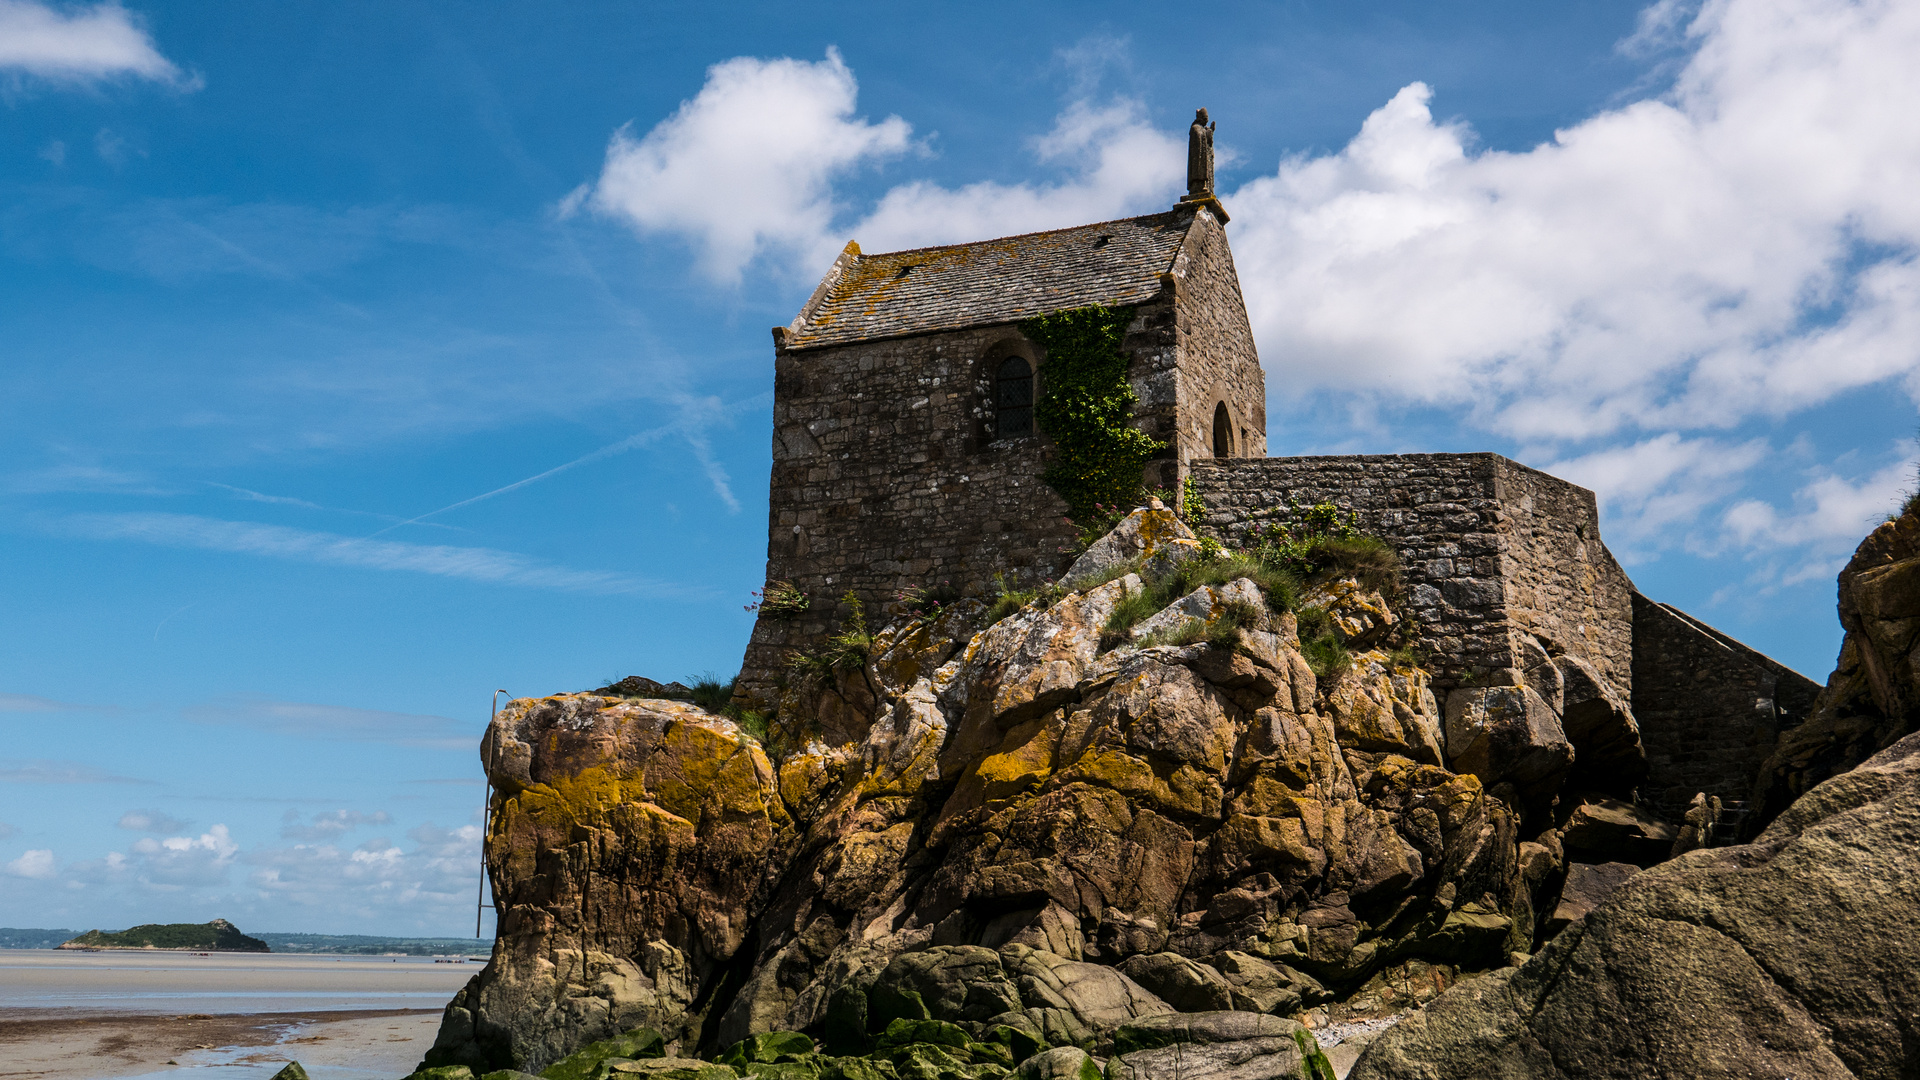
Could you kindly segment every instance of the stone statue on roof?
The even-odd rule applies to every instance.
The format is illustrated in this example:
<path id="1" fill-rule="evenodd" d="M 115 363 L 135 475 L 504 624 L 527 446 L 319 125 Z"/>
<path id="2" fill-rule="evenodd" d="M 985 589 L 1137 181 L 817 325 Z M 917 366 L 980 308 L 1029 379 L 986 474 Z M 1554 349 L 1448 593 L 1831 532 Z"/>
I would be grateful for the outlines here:
<path id="1" fill-rule="evenodd" d="M 1211 197 L 1214 193 L 1214 161 L 1213 136 L 1215 125 L 1209 122 L 1207 109 L 1199 108 L 1189 133 L 1188 180 L 1188 197 Z"/>

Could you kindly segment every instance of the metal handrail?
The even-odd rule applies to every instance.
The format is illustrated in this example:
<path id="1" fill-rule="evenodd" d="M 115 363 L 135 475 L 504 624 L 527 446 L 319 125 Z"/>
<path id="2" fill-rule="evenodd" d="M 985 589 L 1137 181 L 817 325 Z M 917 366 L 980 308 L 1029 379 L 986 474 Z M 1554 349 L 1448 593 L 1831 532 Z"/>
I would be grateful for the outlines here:
<path id="1" fill-rule="evenodd" d="M 485 843 L 490 832 L 491 814 L 491 769 L 497 763 L 498 739 L 484 768 L 485 788 L 483 807 L 483 824 L 479 879 L 476 894 L 476 939 L 480 939 L 484 909 L 498 909 L 484 902 L 487 879 L 487 869 L 485 859 Z M 497 688 L 493 694 L 490 712 L 489 730 L 491 734 L 493 722 L 497 719 L 498 697 L 507 691 Z"/>

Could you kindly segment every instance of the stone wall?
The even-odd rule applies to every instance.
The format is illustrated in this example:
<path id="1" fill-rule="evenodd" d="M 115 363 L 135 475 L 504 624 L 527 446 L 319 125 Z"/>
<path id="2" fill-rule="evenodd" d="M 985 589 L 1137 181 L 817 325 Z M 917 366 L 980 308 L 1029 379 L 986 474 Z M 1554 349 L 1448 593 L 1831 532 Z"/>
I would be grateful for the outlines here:
<path id="1" fill-rule="evenodd" d="M 758 619 L 743 665 L 741 692 L 753 701 L 769 702 L 774 678 L 792 650 L 816 647 L 852 613 L 837 601 L 851 589 L 873 617 L 904 588 L 947 585 L 969 596 L 988 592 L 997 573 L 1022 587 L 1055 577 L 1063 568 L 1076 531 L 1064 520 L 1066 505 L 1038 478 L 1053 454 L 1051 441 L 1042 434 L 999 440 L 992 426 L 993 375 L 1007 355 L 1024 356 L 1035 368 L 1037 397 L 1047 393 L 1046 355 L 1010 323 L 802 350 L 777 348 L 767 581 L 789 581 L 809 596 L 813 607 L 796 619 Z M 1244 442 L 1264 454 L 1264 383 L 1224 232 L 1211 215 L 1201 211 L 1157 298 L 1139 306 L 1122 343 L 1136 395 L 1135 424 L 1167 446 L 1144 472 L 1147 485 L 1172 490 L 1180 483 L 1180 463 L 1211 452 L 1211 410 L 1224 399 L 1238 424 L 1259 426 Z M 1190 420 L 1204 411 L 1204 427 Z"/>
<path id="2" fill-rule="evenodd" d="M 1265 384 L 1231 253 L 1223 228 L 1209 211 L 1200 210 L 1172 269 L 1178 293 L 1178 459 L 1181 463 L 1213 456 L 1212 430 L 1216 406 L 1224 403 L 1233 420 L 1233 458 L 1264 458 L 1266 454 Z M 1158 486 L 1175 489 L 1177 477 L 1162 477 Z"/>
<path id="3" fill-rule="evenodd" d="M 1647 754 L 1649 774 L 1641 789 L 1642 799 L 1676 821 L 1694 794 L 1703 791 L 1733 804 L 1745 804 L 1761 765 L 1773 751 L 1781 733 L 1805 721 L 1820 689 L 1814 682 L 1673 608 L 1633 594 L 1633 709 Z"/>
<path id="4" fill-rule="evenodd" d="M 1631 583 L 1599 539 L 1597 511 L 1591 492 L 1493 453 L 1316 457 L 1194 462 L 1192 472 L 1205 510 L 1206 529 L 1231 545 L 1248 546 L 1266 526 L 1288 522 L 1291 506 L 1328 501 L 1357 514 L 1359 528 L 1387 539 L 1402 556 L 1408 603 L 1439 685 L 1511 685 L 1519 682 L 1520 635 L 1533 634 L 1547 650 L 1580 656 L 1623 693 L 1631 686 Z"/>

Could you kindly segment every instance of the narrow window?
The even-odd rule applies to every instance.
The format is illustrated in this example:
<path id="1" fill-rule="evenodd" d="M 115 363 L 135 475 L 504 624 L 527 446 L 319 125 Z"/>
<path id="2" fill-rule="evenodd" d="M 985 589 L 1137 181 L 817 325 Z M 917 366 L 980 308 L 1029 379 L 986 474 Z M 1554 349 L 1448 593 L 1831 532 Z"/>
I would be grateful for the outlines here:
<path id="1" fill-rule="evenodd" d="M 1232 421 L 1223 402 L 1216 405 L 1213 421 L 1213 455 L 1217 458 L 1227 458 L 1232 456 Z"/>
<path id="2" fill-rule="evenodd" d="M 1010 438 L 1031 435 L 1033 427 L 1033 372 L 1024 358 L 1014 356 L 1006 359 L 999 365 L 996 377 L 995 434 L 997 438 Z"/>

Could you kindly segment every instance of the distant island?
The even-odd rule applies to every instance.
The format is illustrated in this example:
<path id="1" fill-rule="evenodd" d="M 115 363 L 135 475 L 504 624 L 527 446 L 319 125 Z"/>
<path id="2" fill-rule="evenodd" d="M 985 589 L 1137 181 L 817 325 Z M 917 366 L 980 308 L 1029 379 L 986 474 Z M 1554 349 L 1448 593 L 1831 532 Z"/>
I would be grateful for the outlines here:
<path id="1" fill-rule="evenodd" d="M 485 957 L 492 952 L 493 938 L 400 937 L 365 935 L 336 935 L 261 931 L 251 936 L 276 954 L 391 955 L 427 957 L 436 956 Z M 76 937 L 77 932 L 70 929 L 52 929 L 0 927 L 0 950 L 56 949 L 69 942 L 76 949 L 146 947 L 142 945 L 94 944 L 91 935 L 98 931 Z M 163 927 L 136 927 L 125 934 L 169 928 Z M 186 924 L 186 928 L 197 933 L 205 931 L 205 927 Z M 115 939 L 125 935 L 102 934 L 102 938 Z"/>
<path id="2" fill-rule="evenodd" d="M 115 933 L 90 930 L 58 946 L 62 949 L 134 949 L 188 951 L 271 952 L 269 945 L 258 938 L 247 936 L 225 919 L 216 919 L 206 924 L 145 924 Z"/>

